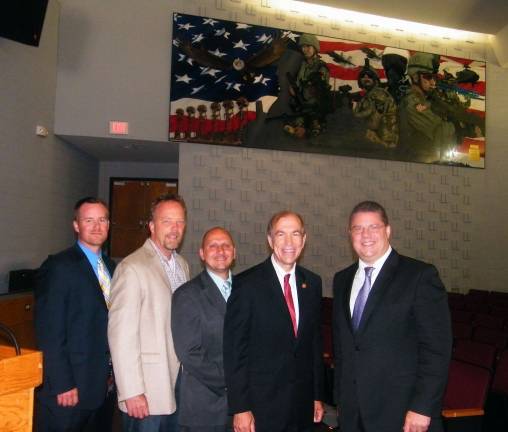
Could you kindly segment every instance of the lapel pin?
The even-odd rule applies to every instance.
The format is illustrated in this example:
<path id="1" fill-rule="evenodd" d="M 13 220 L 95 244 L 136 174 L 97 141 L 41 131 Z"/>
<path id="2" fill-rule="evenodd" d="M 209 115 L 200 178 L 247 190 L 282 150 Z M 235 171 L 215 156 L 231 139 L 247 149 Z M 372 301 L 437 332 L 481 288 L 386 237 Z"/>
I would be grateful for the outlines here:
<path id="1" fill-rule="evenodd" d="M 303 289 L 307 288 L 307 284 L 306 283 L 302 283 L 301 288 Z"/>

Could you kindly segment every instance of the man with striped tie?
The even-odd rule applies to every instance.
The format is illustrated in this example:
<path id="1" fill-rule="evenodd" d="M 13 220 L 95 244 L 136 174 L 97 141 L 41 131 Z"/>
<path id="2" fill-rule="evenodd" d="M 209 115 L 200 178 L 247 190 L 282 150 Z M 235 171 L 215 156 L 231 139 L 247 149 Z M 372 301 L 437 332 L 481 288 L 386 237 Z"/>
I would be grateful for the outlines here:
<path id="1" fill-rule="evenodd" d="M 104 255 L 101 249 L 108 236 L 109 226 L 109 213 L 106 203 L 96 198 L 86 196 L 75 204 L 73 226 L 78 241 L 71 247 L 47 258 L 39 270 L 35 292 L 35 323 L 37 346 L 44 354 L 44 377 L 43 384 L 37 395 L 37 431 L 79 431 L 85 429 L 100 430 L 98 413 L 105 403 L 110 375 L 110 360 L 107 337 L 108 306 L 110 291 L 110 280 L 115 267 L 114 262 Z"/>

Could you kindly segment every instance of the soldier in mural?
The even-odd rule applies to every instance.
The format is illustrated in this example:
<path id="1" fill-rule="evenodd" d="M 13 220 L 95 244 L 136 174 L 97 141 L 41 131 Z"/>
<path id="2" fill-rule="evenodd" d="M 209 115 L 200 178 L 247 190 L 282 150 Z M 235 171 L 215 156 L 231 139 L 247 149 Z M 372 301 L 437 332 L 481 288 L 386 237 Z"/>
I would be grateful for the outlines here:
<path id="1" fill-rule="evenodd" d="M 380 87 L 380 81 L 379 77 L 374 69 L 370 67 L 369 60 L 370 59 L 366 58 L 364 67 L 360 71 L 358 77 L 358 86 L 367 93 L 354 105 L 353 112 L 354 116 L 366 120 L 367 124 L 366 138 L 371 141 L 384 147 L 389 149 L 397 147 L 398 139 L 397 106 L 391 94 L 384 88 Z"/>
<path id="2" fill-rule="evenodd" d="M 436 109 L 440 101 L 436 91 L 437 73 L 439 62 L 439 56 L 427 53 L 417 52 L 411 56 L 408 62 L 408 71 L 412 84 L 408 93 L 402 100 L 399 108 L 400 114 L 400 134 L 401 146 L 408 159 L 429 163 L 446 160 L 449 156 L 449 152 L 455 147 L 457 143 L 454 125 L 450 120 L 447 112 Z"/>
<path id="3" fill-rule="evenodd" d="M 320 135 L 326 128 L 326 115 L 332 111 L 332 99 L 329 81 L 330 75 L 329 70 L 325 62 L 321 60 L 318 54 L 319 50 L 319 42 L 316 36 L 308 34 L 302 34 L 299 40 L 299 45 L 302 51 L 304 59 L 295 78 L 288 74 L 290 84 L 289 90 L 292 97 L 291 107 L 296 116 L 292 121 L 284 126 L 284 130 L 291 135 L 300 138 Z"/>

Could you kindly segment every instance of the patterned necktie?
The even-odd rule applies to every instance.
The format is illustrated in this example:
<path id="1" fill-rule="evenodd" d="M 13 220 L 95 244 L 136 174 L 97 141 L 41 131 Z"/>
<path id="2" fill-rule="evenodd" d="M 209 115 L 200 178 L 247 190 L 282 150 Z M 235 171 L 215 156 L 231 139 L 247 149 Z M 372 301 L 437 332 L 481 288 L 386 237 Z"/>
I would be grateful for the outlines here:
<path id="1" fill-rule="evenodd" d="M 225 300 L 227 301 L 231 292 L 231 283 L 229 280 L 225 280 L 223 283 L 223 290 L 222 294 Z"/>
<path id="2" fill-rule="evenodd" d="M 100 256 L 97 263 L 97 267 L 99 284 L 102 290 L 106 304 L 109 310 L 110 302 L 111 281 L 102 258 Z"/>
<path id="3" fill-rule="evenodd" d="M 295 309 L 290 284 L 289 285 L 290 274 L 286 274 L 284 277 L 284 295 L 287 305 L 292 322 L 295 336 L 297 335 L 297 326 Z"/>
<path id="4" fill-rule="evenodd" d="M 365 279 L 363 284 L 356 298 L 353 311 L 352 320 L 353 329 L 357 330 L 359 326 L 365 305 L 371 288 L 371 277 L 374 267 L 365 267 Z"/>

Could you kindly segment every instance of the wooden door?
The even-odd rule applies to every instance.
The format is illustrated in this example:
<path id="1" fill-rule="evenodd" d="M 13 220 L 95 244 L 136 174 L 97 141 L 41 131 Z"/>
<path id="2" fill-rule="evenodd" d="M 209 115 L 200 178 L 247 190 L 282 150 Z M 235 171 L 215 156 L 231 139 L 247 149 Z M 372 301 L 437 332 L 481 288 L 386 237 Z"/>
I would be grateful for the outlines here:
<path id="1" fill-rule="evenodd" d="M 169 181 L 163 180 L 114 179 L 111 179 L 111 191 L 110 198 L 111 207 L 110 250 L 110 256 L 116 258 L 123 258 L 141 246 L 149 235 L 148 225 L 151 203 L 159 196 L 168 193 L 177 193 L 177 182 L 173 180 Z"/>

